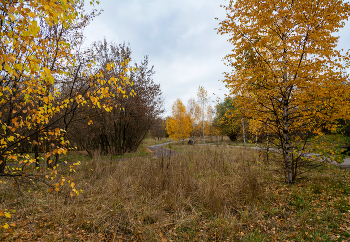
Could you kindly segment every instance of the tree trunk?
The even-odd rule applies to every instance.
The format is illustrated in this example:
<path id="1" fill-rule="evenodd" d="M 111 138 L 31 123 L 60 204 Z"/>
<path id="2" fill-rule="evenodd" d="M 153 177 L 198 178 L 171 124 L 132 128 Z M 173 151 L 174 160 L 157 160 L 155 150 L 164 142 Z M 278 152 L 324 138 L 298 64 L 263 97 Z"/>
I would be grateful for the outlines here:
<path id="1" fill-rule="evenodd" d="M 290 184 L 294 183 L 293 182 L 293 173 L 292 162 L 290 154 L 290 145 L 289 140 L 288 125 L 286 121 L 284 120 L 283 139 L 283 146 L 282 146 L 286 172 L 286 182 Z"/>
<path id="2" fill-rule="evenodd" d="M 246 147 L 245 131 L 244 123 L 244 119 L 242 116 L 242 121 L 243 135 L 244 147 Z"/>
<path id="3" fill-rule="evenodd" d="M 266 144 L 267 142 L 266 146 L 267 144 L 266 153 L 266 161 L 269 162 L 269 121 L 267 121 L 267 129 L 266 127 L 267 131 L 267 141 Z"/>
<path id="4" fill-rule="evenodd" d="M 35 143 L 34 147 L 34 150 L 35 164 L 36 167 L 39 167 L 39 128 L 38 131 L 35 136 L 36 145 Z"/>
<path id="5" fill-rule="evenodd" d="M 47 156 L 46 163 L 47 161 L 47 166 L 48 168 L 52 168 L 53 166 L 52 167 L 53 163 L 52 165 L 51 154 L 48 158 Z M 46 153 L 50 152 L 50 147 L 49 140 L 46 140 L 45 144 L 46 146 Z"/>
<path id="6" fill-rule="evenodd" d="M 294 180 L 293 173 L 292 161 L 290 151 L 290 145 L 289 128 L 289 124 L 288 120 L 289 112 L 288 108 L 289 104 L 288 102 L 289 100 L 285 97 L 283 101 L 283 140 L 282 149 L 285 165 L 285 170 L 286 182 L 290 184 L 292 184 Z M 287 74 L 284 74 L 283 79 L 284 83 L 287 83 Z"/>
<path id="7" fill-rule="evenodd" d="M 6 161 L 5 156 L 4 158 L 1 154 L 0 157 L 0 163 L 1 161 L 0 168 L 0 174 L 1 174 L 5 173 Z"/>
<path id="8" fill-rule="evenodd" d="M 57 152 L 55 155 L 55 159 L 54 166 L 58 166 L 57 165 L 59 162 L 59 156 L 60 156 Z"/>
<path id="9" fill-rule="evenodd" d="M 203 118 L 203 142 L 205 145 L 205 135 L 204 122 L 204 116 Z"/>

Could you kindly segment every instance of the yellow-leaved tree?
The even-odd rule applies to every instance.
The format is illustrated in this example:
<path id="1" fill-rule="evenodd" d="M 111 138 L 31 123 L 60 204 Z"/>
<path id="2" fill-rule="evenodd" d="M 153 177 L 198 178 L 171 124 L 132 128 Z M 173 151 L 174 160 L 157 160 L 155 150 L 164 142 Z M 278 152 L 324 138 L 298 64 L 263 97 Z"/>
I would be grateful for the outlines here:
<path id="1" fill-rule="evenodd" d="M 44 157 L 49 158 L 51 154 L 66 153 L 69 141 L 64 138 L 65 129 L 57 127 L 59 123 L 78 108 L 84 105 L 94 108 L 103 108 L 109 112 L 113 107 L 106 104 L 101 106 L 100 101 L 108 98 L 112 95 L 110 89 L 115 88 L 123 92 L 125 85 L 129 85 L 126 73 L 129 69 L 128 60 L 122 61 L 123 68 L 118 76 L 105 78 L 103 71 L 96 67 L 94 60 L 86 60 L 76 50 L 82 39 L 82 30 L 95 15 L 95 11 L 89 14 L 84 13 L 84 1 L 80 0 L 67 1 L 29 0 L 0 0 L 0 123 L 0 178 L 13 179 L 16 186 L 23 182 L 30 184 L 41 179 L 48 179 L 45 183 L 49 185 L 50 190 L 59 190 L 59 186 L 70 183 L 72 189 L 71 196 L 80 193 L 75 188 L 69 176 L 57 173 L 56 166 L 51 166 L 51 173 L 38 174 L 45 169 L 39 169 L 38 149 L 43 148 L 45 144 L 52 146 L 51 152 L 46 153 Z M 36 157 L 29 156 L 28 151 L 21 155 L 20 148 L 25 145 L 32 147 Z M 84 59 L 86 65 L 82 66 L 76 58 Z M 33 170 L 28 166 L 34 163 L 38 169 Z M 107 69 L 113 68 L 114 63 L 107 63 Z M 69 86 L 70 90 L 66 91 L 64 86 Z M 48 158 L 48 168 L 52 162 Z M 89 3 L 94 4 L 94 0 Z"/>
<path id="2" fill-rule="evenodd" d="M 198 103 L 199 102 L 196 102 L 194 98 L 190 98 L 188 101 L 187 106 L 187 111 L 190 116 L 191 120 L 191 136 L 193 140 L 194 138 L 194 133 L 196 129 L 196 128 L 200 127 L 198 125 L 201 120 L 201 109 Z"/>
<path id="3" fill-rule="evenodd" d="M 226 73 L 226 86 L 235 97 L 235 102 L 247 118 L 253 119 L 256 126 L 259 122 L 261 127 L 268 123 L 269 134 L 276 138 L 276 145 L 282 152 L 285 169 L 285 178 L 287 183 L 293 183 L 301 165 L 307 165 L 308 161 L 302 158 L 302 154 L 307 151 L 307 141 L 310 137 L 321 134 L 324 129 L 333 130 L 337 124 L 336 119 L 349 117 L 349 84 L 347 80 L 347 76 L 343 75 L 344 65 L 349 59 L 349 55 L 335 49 L 339 38 L 334 33 L 343 27 L 350 14 L 349 3 L 339 0 L 268 0 L 264 1 L 256 0 L 247 1 L 241 0 L 231 0 L 225 8 L 227 12 L 227 18 L 221 22 L 217 33 L 230 35 L 229 41 L 233 46 L 233 52 L 225 57 L 229 66 L 233 67 L 233 74 Z"/>
<path id="4" fill-rule="evenodd" d="M 186 139 L 190 136 L 192 130 L 191 119 L 190 115 L 187 113 L 185 105 L 184 105 L 180 99 L 177 99 L 174 103 L 172 107 L 172 116 L 167 118 L 166 123 L 166 129 L 168 133 L 170 138 L 174 138 L 175 140 Z"/>
<path id="5" fill-rule="evenodd" d="M 76 41 L 82 36 L 79 31 L 87 24 L 93 15 L 83 15 L 83 1 L 78 0 L 74 1 L 9 1 L 1 0 L 0 13 L 1 23 L 0 56 L 0 78 L 1 82 L 0 93 L 1 98 L 0 103 L 0 173 L 3 177 L 11 174 L 5 169 L 7 160 L 16 161 L 20 156 L 16 155 L 19 146 L 25 142 L 31 142 L 34 147 L 44 145 L 42 141 L 48 138 L 59 140 L 63 146 L 68 142 L 61 138 L 65 131 L 58 128 L 49 129 L 76 109 L 72 108 L 67 112 L 61 112 L 68 107 L 78 107 L 84 105 L 101 108 L 100 100 L 107 98 L 111 95 L 110 88 L 117 88 L 122 90 L 128 81 L 125 74 L 128 70 L 127 65 L 127 59 L 123 64 L 124 68 L 119 76 L 105 79 L 102 71 L 94 67 L 93 59 L 84 69 L 79 65 L 73 73 L 70 71 L 77 61 L 74 57 L 84 58 L 75 53 L 73 44 L 80 44 Z M 71 90 L 69 95 L 62 96 L 63 88 L 67 83 L 71 83 Z M 33 160 L 28 158 L 18 160 L 22 163 L 37 163 L 38 157 Z M 62 147 L 53 150 L 57 152 L 66 152 Z M 106 68 L 111 69 L 114 64 L 110 62 Z M 108 112 L 113 107 L 103 106 Z M 35 138 L 44 131 L 40 139 Z M 83 76 L 85 81 L 81 81 Z M 79 85 L 77 88 L 73 85 Z"/>
<path id="6" fill-rule="evenodd" d="M 203 143 L 205 143 L 205 124 L 204 126 L 205 118 L 205 114 L 208 101 L 208 96 L 207 92 L 204 88 L 203 86 L 199 86 L 197 93 L 198 101 L 200 108 L 202 121 L 203 137 Z"/>

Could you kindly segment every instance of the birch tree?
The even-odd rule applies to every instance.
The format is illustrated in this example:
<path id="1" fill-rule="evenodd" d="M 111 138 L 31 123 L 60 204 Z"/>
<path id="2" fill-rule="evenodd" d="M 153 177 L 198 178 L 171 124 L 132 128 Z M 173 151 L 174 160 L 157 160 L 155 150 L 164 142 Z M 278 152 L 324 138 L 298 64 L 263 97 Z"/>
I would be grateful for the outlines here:
<path id="1" fill-rule="evenodd" d="M 206 108 L 208 101 L 208 96 L 207 92 L 204 88 L 203 86 L 199 86 L 197 93 L 198 101 L 198 102 L 200 106 L 202 119 L 203 135 L 203 141 L 205 145 L 205 124 L 204 126 L 205 116 Z"/>
<path id="2" fill-rule="evenodd" d="M 182 139 L 183 141 L 189 137 L 191 132 L 191 120 L 190 116 L 187 112 L 185 106 L 180 99 L 177 99 L 174 103 L 172 107 L 172 116 L 167 118 L 166 123 L 166 129 L 168 133 L 170 138 L 175 138 L 173 139 L 178 140 Z"/>
<path id="3" fill-rule="evenodd" d="M 306 151 L 307 145 L 300 145 L 302 140 L 306 144 L 308 138 L 322 133 L 322 126 L 331 131 L 336 128 L 336 120 L 349 116 L 349 87 L 346 76 L 342 75 L 345 63 L 349 61 L 349 55 L 335 49 L 339 38 L 334 33 L 344 26 L 350 14 L 349 3 L 339 0 L 274 0 L 258 1 L 231 0 L 225 8 L 227 12 L 227 18 L 221 22 L 217 33 L 230 35 L 229 42 L 233 45 L 232 52 L 225 57 L 229 66 L 233 68 L 233 74 L 226 72 L 226 86 L 236 98 L 237 105 L 241 108 L 245 108 L 246 117 L 264 123 L 269 119 L 269 129 L 278 139 L 278 145 L 282 152 L 285 170 L 285 178 L 287 183 L 293 183 L 297 174 L 302 161 L 301 154 Z"/>
<path id="4" fill-rule="evenodd" d="M 201 118 L 201 109 L 198 103 L 199 102 L 196 102 L 194 98 L 190 98 L 188 101 L 187 105 L 187 109 L 189 116 L 190 114 L 191 122 L 191 134 L 192 140 L 194 137 L 194 132 L 197 124 L 200 122 Z"/>

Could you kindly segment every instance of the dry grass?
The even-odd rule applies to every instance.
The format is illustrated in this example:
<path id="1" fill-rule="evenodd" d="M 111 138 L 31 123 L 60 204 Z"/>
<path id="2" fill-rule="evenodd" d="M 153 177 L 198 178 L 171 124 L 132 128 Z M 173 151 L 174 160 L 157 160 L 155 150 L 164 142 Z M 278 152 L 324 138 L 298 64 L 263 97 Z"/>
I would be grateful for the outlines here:
<path id="1" fill-rule="evenodd" d="M 141 143 L 141 146 L 146 146 L 144 147 L 149 146 L 155 145 L 171 142 L 175 141 L 173 140 L 175 139 L 167 138 L 163 138 L 159 140 L 157 139 L 149 138 L 144 139 Z"/>
<path id="2" fill-rule="evenodd" d="M 129 160 L 117 162 L 103 162 L 96 156 L 91 163 L 84 164 L 72 176 L 78 188 L 84 191 L 77 197 L 69 197 L 70 190 L 68 187 L 62 188 L 60 193 L 50 193 L 45 186 L 38 186 L 30 192 L 24 190 L 20 196 L 17 189 L 8 184 L 1 187 L 1 206 L 17 210 L 12 219 L 17 223 L 13 233 L 0 232 L 0 240 L 59 241 L 103 241 L 223 241 L 228 239 L 229 241 L 296 240 L 308 240 L 307 227 L 317 228 L 314 236 L 319 236 L 323 240 L 331 239 L 328 234 L 340 227 L 320 228 L 325 224 L 309 221 L 311 215 L 305 209 L 314 211 L 302 195 L 308 189 L 321 190 L 325 187 L 313 187 L 310 181 L 302 180 L 301 185 L 310 183 L 310 186 L 299 188 L 297 184 L 291 187 L 284 184 L 282 176 L 274 171 L 279 169 L 279 164 L 273 161 L 265 165 L 253 151 L 223 147 L 186 146 L 186 150 L 183 154 L 172 157 L 165 157 L 157 159 L 133 158 Z M 329 179 L 329 184 L 339 184 L 340 179 L 349 179 L 349 174 L 338 168 L 330 168 L 342 176 L 332 176 L 323 170 L 317 175 L 317 185 Z M 344 222 L 341 217 L 336 217 L 338 213 L 343 213 L 348 208 L 344 205 L 341 212 L 328 211 L 326 224 Z M 305 231 L 299 233 L 300 227 L 293 226 L 305 225 Z M 295 193 L 296 189 L 302 189 L 302 193 Z M 337 186 L 338 190 L 348 186 Z M 4 218 L 0 222 L 5 223 Z"/>

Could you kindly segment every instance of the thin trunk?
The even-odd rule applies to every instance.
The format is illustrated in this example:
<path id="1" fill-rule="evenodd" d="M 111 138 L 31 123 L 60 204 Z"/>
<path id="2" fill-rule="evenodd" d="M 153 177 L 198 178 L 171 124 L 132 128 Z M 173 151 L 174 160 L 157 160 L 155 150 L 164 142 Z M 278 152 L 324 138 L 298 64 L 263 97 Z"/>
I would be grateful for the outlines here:
<path id="1" fill-rule="evenodd" d="M 58 166 L 57 165 L 59 162 L 59 155 L 57 152 L 55 155 L 55 159 L 54 166 Z"/>
<path id="2" fill-rule="evenodd" d="M 290 144 L 289 129 L 288 114 L 289 116 L 288 109 L 288 101 L 286 98 L 283 102 L 283 144 L 282 146 L 284 159 L 285 163 L 286 175 L 286 182 L 292 185 L 293 181 L 293 172 L 292 161 L 290 151 Z M 287 74 L 284 74 L 283 79 L 284 83 L 287 83 Z"/>
<path id="3" fill-rule="evenodd" d="M 267 121 L 267 141 L 266 156 L 266 161 L 269 162 L 269 121 Z"/>
<path id="4" fill-rule="evenodd" d="M 37 167 L 39 167 L 39 129 L 38 127 L 38 132 L 36 133 L 35 138 L 36 144 L 34 145 L 34 149 L 35 165 Z"/>
<path id="5" fill-rule="evenodd" d="M 191 135 L 193 141 L 194 139 L 194 127 L 195 126 L 191 125 L 192 129 L 191 130 Z"/>
<path id="6" fill-rule="evenodd" d="M 203 142 L 205 145 L 205 135 L 204 122 L 204 115 L 203 117 Z"/>
<path id="7" fill-rule="evenodd" d="M 244 119 L 242 116 L 242 121 L 243 135 L 244 147 L 246 147 L 246 143 L 245 132 Z"/>
<path id="8" fill-rule="evenodd" d="M 52 162 L 53 162 L 51 159 L 51 154 L 48 158 L 47 156 L 46 163 L 47 161 L 47 166 L 48 168 L 52 168 L 53 167 L 52 164 L 53 166 Z M 46 153 L 50 152 L 50 145 L 49 147 L 50 143 L 49 140 L 46 140 L 45 143 L 46 149 Z"/>
<path id="9" fill-rule="evenodd" d="M 1 154 L 0 156 L 0 174 L 1 174 L 5 173 L 6 161 L 5 156 L 4 158 Z"/>

